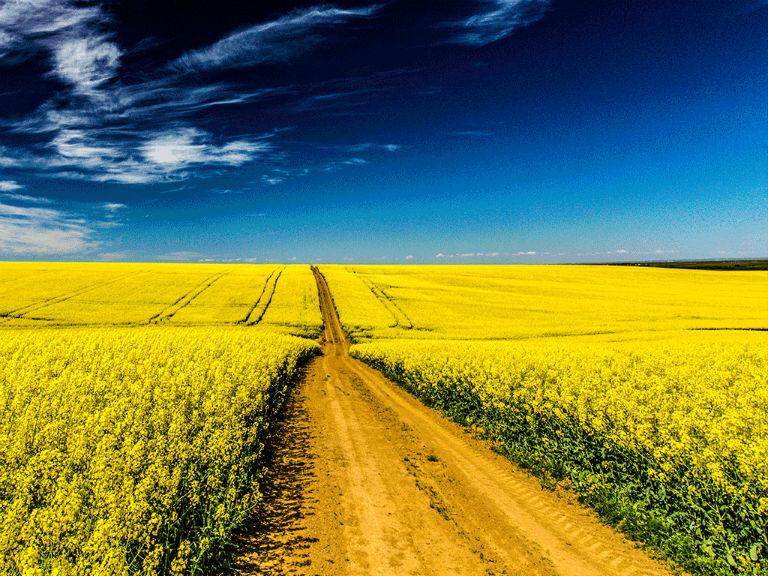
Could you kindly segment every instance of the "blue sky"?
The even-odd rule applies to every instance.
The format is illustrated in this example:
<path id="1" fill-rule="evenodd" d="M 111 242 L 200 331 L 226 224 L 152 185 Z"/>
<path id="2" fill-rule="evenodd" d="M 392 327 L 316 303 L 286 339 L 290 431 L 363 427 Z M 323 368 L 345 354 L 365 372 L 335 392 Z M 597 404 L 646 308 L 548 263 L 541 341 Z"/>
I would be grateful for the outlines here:
<path id="1" fill-rule="evenodd" d="M 460 2 L 233 2 L 183 3 L 154 1 L 7 0 L 0 5 L 0 258 L 10 260 L 467 263 L 536 263 L 768 257 L 768 3 L 763 0 L 646 1 L 468 0 Z"/>

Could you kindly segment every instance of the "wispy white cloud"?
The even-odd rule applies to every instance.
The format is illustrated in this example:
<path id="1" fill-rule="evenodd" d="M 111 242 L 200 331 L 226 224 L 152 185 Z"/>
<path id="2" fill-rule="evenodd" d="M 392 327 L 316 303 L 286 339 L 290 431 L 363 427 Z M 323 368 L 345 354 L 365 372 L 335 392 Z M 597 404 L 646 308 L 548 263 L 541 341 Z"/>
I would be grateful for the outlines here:
<path id="1" fill-rule="evenodd" d="M 0 253 L 25 254 L 56 254 L 79 253 L 96 248 L 100 244 L 93 239 L 93 230 L 87 223 L 85 219 L 61 210 L 48 208 L 17 206 L 0 201 Z"/>
<path id="2" fill-rule="evenodd" d="M 54 73 L 61 79 L 71 84 L 78 93 L 86 95 L 95 95 L 98 88 L 106 82 L 116 76 L 122 51 L 117 45 L 111 42 L 104 36 L 92 36 L 81 38 L 67 39 L 57 44 L 54 53 Z"/>
<path id="3" fill-rule="evenodd" d="M 357 9 L 342 9 L 334 7 L 321 6 L 295 11 L 278 19 L 246 28 L 232 33 L 213 44 L 184 54 L 172 64 L 172 68 L 185 72 L 196 72 L 214 69 L 233 68 L 268 63 L 285 62 L 309 50 L 321 41 L 321 36 L 316 32 L 321 28 L 345 23 L 351 19 L 371 16 L 380 8 L 375 5 Z"/>
<path id="4" fill-rule="evenodd" d="M 23 186 L 14 181 L 10 180 L 2 180 L 0 183 L 0 192 L 10 192 L 24 188 Z"/>
<path id="5" fill-rule="evenodd" d="M 95 97 L 100 86 L 117 75 L 122 49 L 101 31 L 111 20 L 97 3 L 85 3 L 74 0 L 8 0 L 0 4 L 0 60 L 8 59 L 12 61 L 24 60 L 42 52 L 49 52 L 52 69 L 52 74 L 71 86 L 77 94 Z"/>
<path id="6" fill-rule="evenodd" d="M 14 152 L 5 147 L 0 144 L 0 168 L 5 168 L 17 166 L 21 163 Z"/>
<path id="7" fill-rule="evenodd" d="M 401 149 L 403 147 L 398 144 L 381 144 L 366 142 L 358 144 L 347 147 L 350 152 L 360 152 L 372 150 L 381 150 L 389 152 L 395 152 Z"/>
<path id="8" fill-rule="evenodd" d="M 251 160 L 258 154 L 270 149 L 270 145 L 266 142 L 258 142 L 246 140 L 237 140 L 218 146 L 212 142 L 210 133 L 194 128 L 182 128 L 166 133 L 157 135 L 141 145 L 140 150 L 145 160 L 170 172 L 177 171 L 196 164 L 239 166 Z"/>
<path id="9" fill-rule="evenodd" d="M 58 154 L 49 161 L 54 166 L 65 166 L 69 165 L 79 167 L 88 170 L 100 169 L 109 166 L 126 159 L 126 151 L 102 141 L 106 138 L 99 138 L 93 132 L 74 129 L 62 129 L 53 139 L 48 146 Z"/>
<path id="10" fill-rule="evenodd" d="M 498 252 L 468 252 L 466 253 L 458 253 L 448 254 L 440 253 L 436 254 L 435 258 L 442 259 L 465 258 L 496 258 L 501 254 Z"/>
<path id="11" fill-rule="evenodd" d="M 60 176 L 88 179 L 100 182 L 114 182 L 128 184 L 144 184 L 182 180 L 190 177 L 190 170 L 198 170 L 213 166 L 240 166 L 259 157 L 271 149 L 271 145 L 263 140 L 251 139 L 240 139 L 217 144 L 210 133 L 193 127 L 175 127 L 168 130 L 128 136 L 112 134 L 109 130 L 85 130 L 63 129 L 54 137 L 48 147 L 56 153 L 33 160 L 37 167 L 53 171 Z"/>
<path id="12" fill-rule="evenodd" d="M 368 160 L 358 157 L 352 157 L 344 160 L 336 160 L 328 162 L 323 168 L 323 171 L 328 172 L 333 172 L 343 167 L 348 166 L 363 166 L 369 164 Z"/>
<path id="13" fill-rule="evenodd" d="M 542 18 L 550 4 L 550 0 L 481 0 L 483 10 L 459 22 L 451 23 L 451 27 L 458 29 L 452 41 L 459 43 L 474 46 L 483 46 L 504 38 L 516 30 L 538 21 Z"/>
<path id="14" fill-rule="evenodd" d="M 162 76 L 149 73 L 142 79 L 133 76 L 132 82 L 120 77 L 123 50 L 113 35 L 114 22 L 99 2 L 73 0 L 0 0 L 0 60 L 38 56 L 51 67 L 48 76 L 61 80 L 66 86 L 26 117 L 0 119 L 0 130 L 35 135 L 34 144 L 12 149 L 0 146 L 0 168 L 15 167 L 55 177 L 127 184 L 151 184 L 199 177 L 225 167 L 237 167 L 257 160 L 278 162 L 278 145 L 265 142 L 267 135 L 249 135 L 217 139 L 210 133 L 191 125 L 189 117 L 209 107 L 238 105 L 276 97 L 291 97 L 307 106 L 337 106 L 340 99 L 347 108 L 351 99 L 377 89 L 346 90 L 345 86 L 325 83 L 244 91 L 240 87 L 219 82 L 191 84 L 185 72 L 243 66 L 263 62 L 280 62 L 301 54 L 304 44 L 322 40 L 330 28 L 375 15 L 379 5 L 348 9 L 324 5 L 295 11 L 274 20 L 234 32 L 209 46 L 189 52 L 160 71 Z M 333 168 L 363 164 L 368 160 L 350 152 L 351 158 L 331 163 Z M 369 144 L 369 148 L 393 152 L 400 148 L 397 144 Z M 275 184 L 289 176 L 270 176 L 263 182 Z"/>
<path id="15" fill-rule="evenodd" d="M 6 0 L 0 6 L 0 58 L 9 57 L 22 58 L 29 57 L 29 53 L 26 49 L 29 43 L 37 43 L 49 41 L 52 36 L 65 35 L 76 36 L 84 29 L 105 21 L 107 17 L 98 6 L 88 6 L 74 0 Z"/>
<path id="16" fill-rule="evenodd" d="M 103 209 L 109 214 L 114 214 L 119 211 L 128 207 L 125 204 L 113 202 L 106 202 L 102 204 Z"/>
<path id="17" fill-rule="evenodd" d="M 281 176 L 267 175 L 263 175 L 261 179 L 262 182 L 269 185 L 276 185 L 281 183 L 286 179 Z"/>
<path id="18" fill-rule="evenodd" d="M 211 134 L 190 126 L 181 118 L 193 111 L 220 104 L 249 102 L 260 96 L 264 91 L 240 93 L 220 84 L 180 88 L 178 76 L 170 75 L 129 85 L 116 81 L 123 52 L 107 30 L 112 21 L 97 2 L 85 3 L 75 0 L 0 0 L 0 61 L 10 58 L 23 59 L 35 54 L 48 54 L 52 75 L 69 86 L 44 103 L 36 112 L 20 120 L 8 120 L 2 128 L 15 132 L 48 135 L 48 144 L 12 150 L 0 146 L 0 167 L 18 167 L 44 172 L 52 176 L 131 184 L 144 184 L 185 179 L 197 175 L 208 167 L 240 166 L 258 157 L 271 146 L 256 137 L 244 137 L 215 141 Z"/>
<path id="19" fill-rule="evenodd" d="M 4 193 L 0 193 L 2 197 L 12 201 L 25 203 L 38 204 L 50 204 L 51 200 L 47 198 L 43 197 L 38 197 L 25 194 L 13 193 Z"/>
<path id="20" fill-rule="evenodd" d="M 342 107 L 345 114 L 349 114 L 351 108 L 366 108 L 370 103 L 370 95 L 380 92 L 380 89 L 374 88 L 362 88 L 360 89 L 328 92 L 310 95 L 305 97 L 297 104 L 293 108 L 294 111 L 300 111 L 304 112 L 311 111 L 330 110 Z"/>

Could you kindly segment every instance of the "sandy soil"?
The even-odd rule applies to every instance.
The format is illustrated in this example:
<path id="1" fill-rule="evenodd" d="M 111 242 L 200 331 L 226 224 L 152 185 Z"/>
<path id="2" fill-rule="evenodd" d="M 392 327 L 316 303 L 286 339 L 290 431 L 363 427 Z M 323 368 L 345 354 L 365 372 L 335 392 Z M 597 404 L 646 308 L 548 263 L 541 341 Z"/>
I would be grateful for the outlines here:
<path id="1" fill-rule="evenodd" d="M 351 357 L 324 279 L 317 274 L 325 330 L 322 356 L 313 360 L 288 400 L 284 417 L 278 424 L 259 523 L 242 537 L 235 567 L 244 574 L 338 575 L 343 574 L 399 575 L 587 575 L 636 576 L 670 574 L 668 570 L 597 519 L 567 492 L 543 490 L 539 482 L 491 450 L 490 446 L 427 407 L 369 367 Z"/>

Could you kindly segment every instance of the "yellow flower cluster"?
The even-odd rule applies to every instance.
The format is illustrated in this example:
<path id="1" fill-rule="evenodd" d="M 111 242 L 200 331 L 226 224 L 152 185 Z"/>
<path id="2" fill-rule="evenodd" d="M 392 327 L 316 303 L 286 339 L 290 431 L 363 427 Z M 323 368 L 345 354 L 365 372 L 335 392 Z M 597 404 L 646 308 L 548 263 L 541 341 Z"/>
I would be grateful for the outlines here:
<path id="1" fill-rule="evenodd" d="M 38 329 L 7 329 L 0 336 L 0 574 L 65 575 L 192 574 L 216 564 L 233 529 L 245 519 L 259 498 L 257 482 L 266 430 L 300 361 L 318 350 L 315 343 L 297 338 L 234 327 Z"/>
<path id="2" fill-rule="evenodd" d="M 350 353 L 378 368 L 426 402 L 462 422 L 475 424 L 504 444 L 507 454 L 539 473 L 572 484 L 594 507 L 635 536 L 670 548 L 688 568 L 701 573 L 736 570 L 742 574 L 764 573 L 768 551 L 768 383 L 768 333 L 751 331 L 679 331 L 649 339 L 609 336 L 546 338 L 517 341 L 381 341 L 353 346 Z"/>

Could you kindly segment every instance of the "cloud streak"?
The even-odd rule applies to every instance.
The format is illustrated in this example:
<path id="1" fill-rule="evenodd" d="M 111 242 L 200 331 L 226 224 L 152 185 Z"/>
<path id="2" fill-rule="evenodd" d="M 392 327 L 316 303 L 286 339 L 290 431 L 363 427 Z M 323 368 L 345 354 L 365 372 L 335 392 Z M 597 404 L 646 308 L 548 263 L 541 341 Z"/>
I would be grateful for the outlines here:
<path id="1" fill-rule="evenodd" d="M 486 253 L 482 252 L 469 252 L 467 253 L 457 253 L 449 254 L 439 253 L 435 255 L 435 258 L 440 259 L 467 258 L 494 258 L 499 257 L 500 253 L 498 252 L 490 252 Z"/>
<path id="2" fill-rule="evenodd" d="M 179 171 L 193 165 L 210 165 L 239 166 L 251 160 L 261 153 L 271 148 L 267 142 L 257 142 L 246 140 L 237 140 L 218 146 L 212 142 L 210 133 L 194 128 L 182 128 L 171 132 L 158 135 L 143 144 L 140 148 L 143 158 L 156 167 L 172 172 Z"/>
<path id="3" fill-rule="evenodd" d="M 75 178 L 82 178 L 102 182 L 113 182 L 127 184 L 144 184 L 177 181 L 189 178 L 193 169 L 197 171 L 213 167 L 236 167 L 258 159 L 271 149 L 271 144 L 254 138 L 239 139 L 219 144 L 210 133 L 194 127 L 180 126 L 168 130 L 129 135 L 113 134 L 109 131 L 62 130 L 49 145 L 57 153 L 49 158 L 38 158 L 38 166 Z"/>
<path id="4" fill-rule="evenodd" d="M 507 37 L 516 30 L 529 25 L 541 19 L 549 6 L 549 0 L 482 0 L 483 10 L 459 22 L 455 22 L 450 25 L 458 30 L 453 38 L 454 42 L 472 46 L 483 46 Z"/>
<path id="5" fill-rule="evenodd" d="M 0 192 L 10 192 L 24 188 L 16 182 L 11 180 L 4 180 L 0 182 Z"/>
<path id="6" fill-rule="evenodd" d="M 187 52 L 171 64 L 171 68 L 187 73 L 201 72 L 214 69 L 235 68 L 274 63 L 286 62 L 310 50 L 323 39 L 319 32 L 323 28 L 343 24 L 352 19 L 372 16 L 380 7 L 373 5 L 364 8 L 356 9 L 343 9 L 321 6 L 293 12 L 276 20 L 256 25 L 237 31 L 206 47 Z"/>
<path id="7" fill-rule="evenodd" d="M 361 152 L 375 150 L 381 150 L 389 152 L 395 152 L 401 149 L 403 146 L 396 144 L 381 144 L 366 142 L 358 144 L 352 145 L 347 149 L 351 152 Z"/>
<path id="8" fill-rule="evenodd" d="M 93 230 L 83 219 L 58 209 L 19 206 L 0 201 L 0 253 L 10 253 L 19 255 L 42 254 L 53 254 L 60 255 L 72 253 L 79 253 L 98 247 L 99 243 L 93 240 Z"/>

